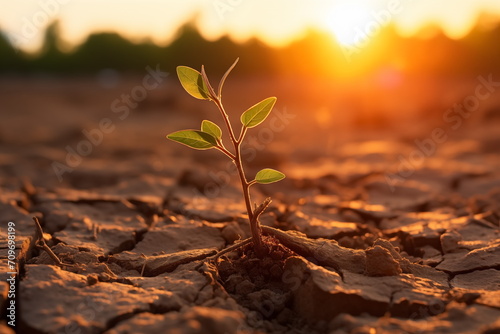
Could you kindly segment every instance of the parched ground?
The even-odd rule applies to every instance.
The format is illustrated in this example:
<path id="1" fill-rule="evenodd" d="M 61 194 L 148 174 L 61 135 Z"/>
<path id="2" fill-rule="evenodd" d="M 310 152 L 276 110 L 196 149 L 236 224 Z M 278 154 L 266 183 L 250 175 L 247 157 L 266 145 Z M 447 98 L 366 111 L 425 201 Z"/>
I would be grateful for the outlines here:
<path id="1" fill-rule="evenodd" d="M 196 152 L 164 140 L 167 133 L 184 128 L 197 128 L 203 119 L 220 120 L 216 110 L 207 102 L 190 99 L 172 79 L 148 92 L 144 101 L 125 100 L 143 80 L 133 77 L 116 83 L 108 78 L 56 79 L 42 76 L 29 79 L 5 78 L 0 81 L 1 120 L 0 125 L 0 282 L 2 318 L 0 332 L 10 333 L 5 316 L 7 297 L 7 222 L 15 222 L 18 283 L 16 290 L 16 329 L 21 333 L 480 333 L 500 333 L 500 97 L 496 91 L 467 116 L 447 111 L 474 91 L 475 82 L 422 88 L 422 83 L 372 92 L 370 84 L 348 87 L 320 82 L 266 81 L 261 78 L 227 81 L 227 106 L 240 111 L 271 94 L 280 99 L 268 121 L 250 132 L 242 155 L 249 175 L 266 166 L 282 170 L 288 177 L 278 184 L 252 187 L 253 200 L 258 203 L 269 196 L 274 200 L 261 219 L 268 249 L 263 259 L 256 257 L 250 245 L 210 261 L 214 253 L 250 236 L 235 171 L 219 152 Z M 32 216 L 40 217 L 44 241 L 65 265 L 57 265 L 47 251 L 36 246 L 36 229 Z M 239 112 L 230 112 L 237 123 Z"/>

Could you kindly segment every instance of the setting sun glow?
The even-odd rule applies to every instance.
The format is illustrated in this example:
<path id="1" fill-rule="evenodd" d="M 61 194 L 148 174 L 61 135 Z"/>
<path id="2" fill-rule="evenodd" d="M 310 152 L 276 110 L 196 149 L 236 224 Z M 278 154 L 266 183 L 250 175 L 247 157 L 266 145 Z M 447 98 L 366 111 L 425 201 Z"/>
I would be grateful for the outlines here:
<path id="1" fill-rule="evenodd" d="M 147 39 L 165 45 L 176 36 L 177 29 L 188 20 L 195 20 L 204 37 L 213 40 L 226 35 L 241 43 L 255 36 L 272 46 L 282 46 L 301 38 L 309 28 L 318 28 L 330 32 L 342 47 L 353 47 L 376 38 L 380 29 L 392 24 L 397 32 L 406 37 L 417 35 L 430 24 L 442 29 L 447 36 L 455 39 L 463 37 L 468 33 L 483 14 L 498 17 L 500 13 L 500 1 L 490 0 L 461 1 L 447 0 L 436 1 L 426 0 L 417 1 L 405 0 L 340 0 L 334 1 L 320 0 L 313 2 L 281 0 L 272 1 L 258 0 L 247 1 L 239 0 L 187 0 L 183 1 L 165 0 L 150 0 L 134 1 L 112 0 L 103 1 L 93 0 L 47 0 L 43 1 L 6 1 L 0 12 L 0 29 L 15 46 L 22 49 L 34 51 L 41 45 L 45 28 L 54 20 L 59 20 L 62 28 L 62 38 L 67 45 L 76 45 L 84 41 L 88 34 L 97 31 L 115 31 L 136 41 Z"/>
<path id="2" fill-rule="evenodd" d="M 358 36 L 369 19 L 369 15 L 370 9 L 368 3 L 350 2 L 340 2 L 333 6 L 332 9 L 327 12 L 327 16 L 325 19 L 326 28 L 333 34 L 339 43 L 345 46 L 354 46 L 357 42 Z"/>

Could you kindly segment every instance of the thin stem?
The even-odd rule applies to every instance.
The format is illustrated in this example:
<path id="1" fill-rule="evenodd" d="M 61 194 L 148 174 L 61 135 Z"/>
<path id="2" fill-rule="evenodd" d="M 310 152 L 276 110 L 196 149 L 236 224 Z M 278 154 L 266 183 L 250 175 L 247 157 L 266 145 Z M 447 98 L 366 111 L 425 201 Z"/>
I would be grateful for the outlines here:
<path id="1" fill-rule="evenodd" d="M 234 161 L 236 158 L 235 156 L 222 145 L 217 145 L 219 146 L 214 147 L 219 150 L 227 156 Z"/>
<path id="2" fill-rule="evenodd" d="M 65 266 L 69 267 L 73 267 L 76 265 L 63 263 L 59 258 L 51 249 L 46 243 L 43 236 L 43 230 L 39 221 L 37 217 L 33 217 L 37 231 L 35 237 L 36 238 L 35 245 L 36 247 L 44 250 L 52 259 L 57 265 L 61 267 Z"/>
<path id="3" fill-rule="evenodd" d="M 248 129 L 246 126 L 242 126 L 241 130 L 240 135 L 237 141 L 239 145 L 240 142 L 241 143 L 245 136 Z"/>
<path id="4" fill-rule="evenodd" d="M 242 247 L 248 244 L 252 241 L 252 238 L 248 238 L 234 244 L 231 246 L 208 258 L 206 259 L 210 261 L 211 261 L 216 259 L 225 254 Z"/>
<path id="5" fill-rule="evenodd" d="M 251 207 L 251 199 L 249 191 L 249 186 L 244 175 L 244 171 L 241 165 L 242 164 L 237 165 L 240 176 L 241 181 L 244 195 L 245 199 L 245 202 L 250 222 L 253 220 L 253 211 Z"/>
<path id="6" fill-rule="evenodd" d="M 260 216 L 267 208 L 270 205 L 271 201 L 271 197 L 270 199 L 269 197 L 265 199 L 264 202 L 259 205 L 259 206 L 255 208 L 254 213 L 254 219 L 257 220 L 258 220 Z"/>
<path id="7" fill-rule="evenodd" d="M 220 100 L 219 99 L 215 99 L 214 102 L 217 106 L 218 108 L 221 112 L 224 120 L 228 129 L 231 140 L 233 143 L 237 143 L 233 130 L 230 123 L 229 118 L 226 112 L 225 111 L 223 106 Z"/>
<path id="8" fill-rule="evenodd" d="M 247 238 L 230 246 L 214 255 L 206 258 L 195 267 L 195 270 L 199 270 L 203 265 L 206 262 L 208 262 L 216 260 L 223 255 L 240 248 L 252 242 L 252 238 Z"/>
<path id="9" fill-rule="evenodd" d="M 242 188 L 245 200 L 246 207 L 250 222 L 252 221 L 253 217 L 253 211 L 251 205 L 251 199 L 249 189 L 249 184 L 246 178 L 241 160 L 240 143 L 234 142 L 236 153 L 236 159 L 234 160 L 238 171 L 242 186 Z M 254 228 L 251 223 L 252 233 L 253 234 L 255 233 Z"/>
<path id="10" fill-rule="evenodd" d="M 250 225 L 254 246 L 257 253 L 262 253 L 262 242 L 261 233 L 257 219 L 255 219 L 251 204 L 251 198 L 249 190 L 251 184 L 247 181 L 241 159 L 241 142 L 246 132 L 246 127 L 242 128 L 238 141 L 235 136 L 228 116 L 223 107 L 221 100 L 217 98 L 214 102 L 220 110 L 225 122 L 232 142 L 235 150 L 234 156 L 233 160 L 237 168 L 241 183 Z"/>

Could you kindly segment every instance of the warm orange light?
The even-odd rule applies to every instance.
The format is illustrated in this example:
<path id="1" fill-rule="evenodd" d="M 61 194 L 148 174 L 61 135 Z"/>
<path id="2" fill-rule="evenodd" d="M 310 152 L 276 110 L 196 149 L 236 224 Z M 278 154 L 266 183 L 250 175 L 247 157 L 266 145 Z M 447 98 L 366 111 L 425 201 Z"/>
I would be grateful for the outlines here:
<path id="1" fill-rule="evenodd" d="M 283 46 L 305 35 L 310 27 L 327 29 L 342 47 L 363 47 L 376 37 L 381 29 L 391 24 L 404 36 L 415 36 L 427 24 L 435 24 L 450 37 L 459 39 L 468 33 L 483 12 L 494 17 L 500 17 L 500 1 L 488 0 L 465 1 L 447 0 L 433 1 L 387 0 L 366 0 L 306 1 L 275 0 L 270 2 L 265 0 L 240 1 L 232 0 L 215 1 L 194 0 L 190 1 L 158 0 L 127 1 L 119 0 L 108 0 L 99 5 L 99 10 L 95 11 L 94 1 L 53 1 L 34 2 L 22 1 L 6 1 L 0 12 L 0 28 L 20 49 L 33 50 L 42 43 L 44 29 L 54 20 L 61 20 L 62 39 L 73 45 L 81 43 L 89 33 L 96 31 L 116 31 L 128 38 L 139 40 L 146 38 L 165 45 L 175 36 L 178 28 L 188 20 L 194 18 L 204 37 L 214 40 L 226 34 L 239 41 L 244 41 L 255 36 L 274 46 Z M 48 6 L 44 3 L 57 4 Z"/>
<path id="2" fill-rule="evenodd" d="M 347 47 L 352 46 L 358 43 L 359 33 L 362 32 L 364 26 L 369 16 L 371 8 L 368 2 L 361 2 L 338 2 L 328 11 L 325 20 L 325 25 L 327 29 L 331 31 L 339 43 Z"/>

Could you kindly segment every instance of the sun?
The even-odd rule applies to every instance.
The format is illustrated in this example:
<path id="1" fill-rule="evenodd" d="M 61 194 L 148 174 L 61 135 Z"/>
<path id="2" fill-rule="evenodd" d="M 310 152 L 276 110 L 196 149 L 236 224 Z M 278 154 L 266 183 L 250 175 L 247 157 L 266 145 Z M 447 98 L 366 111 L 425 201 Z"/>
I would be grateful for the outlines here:
<path id="1" fill-rule="evenodd" d="M 344 46 L 353 46 L 358 42 L 360 31 L 361 33 L 370 17 L 370 6 L 365 2 L 357 2 L 340 2 L 332 6 L 330 10 L 326 12 L 325 19 L 325 26 L 335 37 L 338 42 Z"/>

